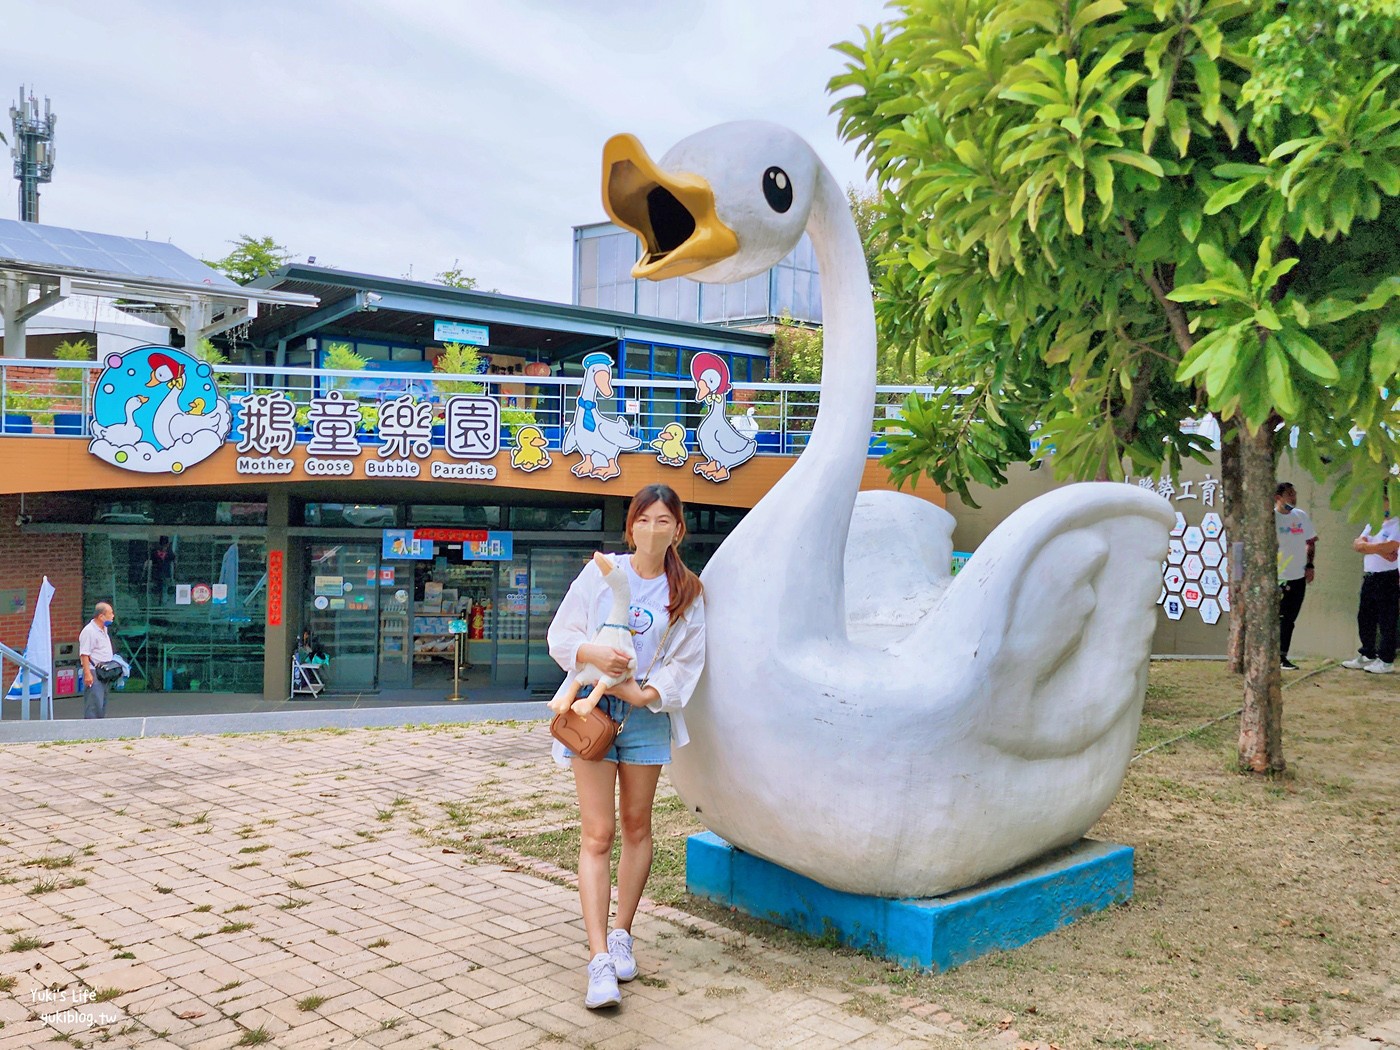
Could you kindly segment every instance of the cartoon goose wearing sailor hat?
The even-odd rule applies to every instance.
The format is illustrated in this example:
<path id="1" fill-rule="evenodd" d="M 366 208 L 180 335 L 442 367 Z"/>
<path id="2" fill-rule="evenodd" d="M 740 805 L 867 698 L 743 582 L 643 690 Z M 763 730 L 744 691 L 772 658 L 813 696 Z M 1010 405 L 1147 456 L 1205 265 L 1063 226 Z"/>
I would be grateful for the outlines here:
<path id="1" fill-rule="evenodd" d="M 635 449 L 642 444 L 641 438 L 632 434 L 627 419 L 604 415 L 599 406 L 600 399 L 613 397 L 612 358 L 604 352 L 594 352 L 583 359 L 584 375 L 574 416 L 564 435 L 561 450 L 566 453 L 577 451 L 583 458 L 570 469 L 577 476 L 608 480 L 621 474 L 618 462 L 618 453 Z"/>

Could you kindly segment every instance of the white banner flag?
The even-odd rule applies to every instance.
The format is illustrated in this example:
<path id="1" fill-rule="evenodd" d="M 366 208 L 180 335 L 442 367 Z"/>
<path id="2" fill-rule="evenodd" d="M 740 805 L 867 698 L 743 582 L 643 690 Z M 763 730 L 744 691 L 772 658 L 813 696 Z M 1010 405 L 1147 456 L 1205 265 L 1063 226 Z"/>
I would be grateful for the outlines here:
<path id="1" fill-rule="evenodd" d="M 55 589 L 45 575 L 42 584 L 24 655 L 29 662 L 47 671 L 51 680 L 53 671 L 53 650 L 51 634 L 50 605 Z M 25 673 L 22 668 L 6 695 L 7 699 L 23 698 L 22 682 Z M 29 676 L 29 698 L 36 699 L 42 695 L 42 684 L 32 672 Z"/>

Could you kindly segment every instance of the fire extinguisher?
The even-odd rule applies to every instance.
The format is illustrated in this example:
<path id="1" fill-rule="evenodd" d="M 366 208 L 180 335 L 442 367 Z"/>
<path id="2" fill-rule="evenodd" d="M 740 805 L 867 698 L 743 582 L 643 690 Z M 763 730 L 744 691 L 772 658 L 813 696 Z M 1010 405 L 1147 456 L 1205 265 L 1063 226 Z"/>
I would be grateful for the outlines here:
<path id="1" fill-rule="evenodd" d="M 483 606 L 479 599 L 474 598 L 470 610 L 468 640 L 482 640 L 484 636 L 485 615 Z"/>

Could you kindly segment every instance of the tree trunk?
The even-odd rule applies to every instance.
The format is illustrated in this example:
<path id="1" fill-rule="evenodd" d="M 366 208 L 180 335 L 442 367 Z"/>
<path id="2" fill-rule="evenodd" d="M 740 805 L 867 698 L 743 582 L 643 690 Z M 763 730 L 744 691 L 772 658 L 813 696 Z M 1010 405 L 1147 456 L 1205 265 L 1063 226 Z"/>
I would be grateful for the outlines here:
<path id="1" fill-rule="evenodd" d="M 1226 425 L 1222 424 L 1221 454 L 1223 511 L 1222 515 L 1225 534 L 1234 549 L 1226 552 L 1230 556 L 1231 577 L 1237 572 L 1242 573 L 1244 566 L 1234 552 L 1242 548 L 1235 546 L 1241 539 L 1240 509 L 1243 503 L 1240 457 L 1241 453 L 1238 427 L 1226 438 Z M 1226 579 L 1232 596 L 1238 596 L 1232 604 L 1229 616 L 1229 635 L 1227 653 L 1227 662 L 1232 674 L 1243 674 L 1245 670 L 1245 634 L 1246 612 L 1242 589 L 1231 579 Z"/>
<path id="2" fill-rule="evenodd" d="M 1276 459 L 1273 428 L 1268 422 L 1251 435 L 1241 426 L 1238 440 L 1242 497 L 1238 506 L 1239 536 L 1243 543 L 1243 602 L 1233 596 L 1233 608 L 1244 607 L 1245 685 L 1238 751 L 1240 769 L 1261 774 L 1283 771 L 1281 673 L 1279 643 L 1279 595 L 1277 579 L 1277 539 L 1273 505 Z"/>

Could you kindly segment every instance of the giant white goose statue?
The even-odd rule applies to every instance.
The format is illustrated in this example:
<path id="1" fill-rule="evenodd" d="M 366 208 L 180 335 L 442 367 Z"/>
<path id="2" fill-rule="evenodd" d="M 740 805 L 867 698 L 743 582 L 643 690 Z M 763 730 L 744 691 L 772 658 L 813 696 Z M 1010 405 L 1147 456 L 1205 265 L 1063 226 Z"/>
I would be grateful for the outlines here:
<path id="1" fill-rule="evenodd" d="M 888 492 L 858 497 L 873 415 L 876 363 L 873 309 L 862 246 L 842 188 L 802 139 L 778 125 L 739 121 L 688 137 L 654 163 L 633 136 L 617 135 L 604 148 L 603 195 L 609 216 L 641 237 L 644 250 L 633 276 L 732 282 L 766 271 L 809 233 L 821 272 L 826 345 L 818 415 L 804 454 L 719 547 L 704 572 L 708 633 L 706 669 L 685 714 L 692 743 L 675 751 L 671 779 L 697 818 L 734 845 L 837 889 L 884 896 L 932 896 L 972 884 L 1080 838 L 1105 810 L 1121 785 L 1138 727 L 1163 557 L 1173 516 L 1161 498 L 1121 483 L 1067 486 L 1024 505 L 997 529 L 957 578 L 948 580 L 951 517 L 925 500 Z"/>

